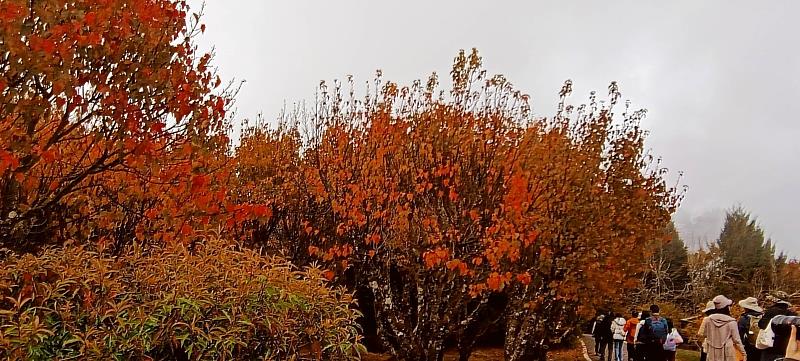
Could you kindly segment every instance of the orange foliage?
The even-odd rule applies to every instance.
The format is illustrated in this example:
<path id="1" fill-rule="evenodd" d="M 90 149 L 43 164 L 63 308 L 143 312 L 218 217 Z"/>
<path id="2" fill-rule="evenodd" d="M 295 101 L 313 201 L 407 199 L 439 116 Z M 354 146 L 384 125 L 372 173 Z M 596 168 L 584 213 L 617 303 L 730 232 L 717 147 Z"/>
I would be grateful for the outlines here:
<path id="1" fill-rule="evenodd" d="M 210 227 L 213 216 L 224 211 L 226 173 L 217 173 L 223 166 L 227 142 L 225 116 L 230 94 L 214 95 L 221 82 L 209 68 L 210 55 L 197 53 L 192 40 L 199 31 L 196 15 L 187 25 L 188 8 L 184 1 L 118 0 L 105 1 L 91 0 L 74 2 L 4 0 L 0 20 L 0 36 L 3 40 L 0 68 L 0 162 L 0 244 L 20 251 L 73 238 L 122 245 L 138 238 L 168 241 L 192 238 L 195 231 Z"/>
<path id="2" fill-rule="evenodd" d="M 620 121 L 612 111 L 621 97 L 615 83 L 609 89 L 609 103 L 601 104 L 593 93 L 588 104 L 577 107 L 565 103 L 572 83 L 564 84 L 557 114 L 552 118 L 533 118 L 526 96 L 501 75 L 488 76 L 476 51 L 456 56 L 449 93 L 439 89 L 438 75 L 404 86 L 382 80 L 379 72 L 363 100 L 341 89 L 342 83 L 322 84 L 315 109 L 286 114 L 279 128 L 245 124 L 238 148 L 230 155 L 226 111 L 233 96 L 210 69 L 210 55 L 197 53 L 193 38 L 205 28 L 181 0 L 88 0 L 72 2 L 8 0 L 0 4 L 0 120 L 0 246 L 28 252 L 46 244 L 81 238 L 119 252 L 130 242 L 193 243 L 211 231 L 224 230 L 247 245 L 284 255 L 301 266 L 317 262 L 327 268 L 320 277 L 371 292 L 384 341 L 400 358 L 437 359 L 447 338 L 467 345 L 495 321 L 484 322 L 492 295 L 508 295 L 506 351 L 509 360 L 521 359 L 542 350 L 582 312 L 629 284 L 639 264 L 625 261 L 628 251 L 659 240 L 682 193 L 664 183 L 665 170 L 643 150 L 645 133 L 638 124 L 645 112 L 624 110 Z M 93 304 L 96 294 L 86 293 L 82 303 Z"/>
<path id="3" fill-rule="evenodd" d="M 427 83 L 415 82 L 407 88 L 376 78 L 373 89 L 364 100 L 343 97 L 338 81 L 332 90 L 323 82 L 314 113 L 291 113 L 276 132 L 260 124 L 247 130 L 236 155 L 239 163 L 260 171 L 239 179 L 250 189 L 259 189 L 259 202 L 269 202 L 281 209 L 269 224 L 258 223 L 254 228 L 267 231 L 258 242 L 289 252 L 295 260 L 317 259 L 336 271 L 354 270 L 359 285 L 369 287 L 379 306 L 376 315 L 383 323 L 385 340 L 396 352 L 437 357 L 442 338 L 472 325 L 492 291 L 511 295 L 509 314 L 521 321 L 538 313 L 552 322 L 565 320 L 566 313 L 551 314 L 551 310 L 566 310 L 576 319 L 577 312 L 630 283 L 637 263 L 620 261 L 629 249 L 661 239 L 661 232 L 680 199 L 680 192 L 664 184 L 664 170 L 643 153 L 644 133 L 637 124 L 645 113 L 625 111 L 622 122 L 614 123 L 610 107 L 599 106 L 593 95 L 590 105 L 577 108 L 564 104 L 572 84 L 566 83 L 559 112 L 553 119 L 532 119 L 525 95 L 515 90 L 502 76 L 488 77 L 481 67 L 481 60 L 475 52 L 458 56 L 452 72 L 453 88 L 447 97 L 438 91 L 436 74 Z M 521 329 L 513 325 L 507 338 L 513 342 L 526 338 L 539 323 L 526 321 Z M 612 83 L 610 105 L 615 105 L 620 95 Z M 348 252 L 340 252 L 344 244 L 351 247 Z M 344 266 L 337 260 L 348 259 Z"/>

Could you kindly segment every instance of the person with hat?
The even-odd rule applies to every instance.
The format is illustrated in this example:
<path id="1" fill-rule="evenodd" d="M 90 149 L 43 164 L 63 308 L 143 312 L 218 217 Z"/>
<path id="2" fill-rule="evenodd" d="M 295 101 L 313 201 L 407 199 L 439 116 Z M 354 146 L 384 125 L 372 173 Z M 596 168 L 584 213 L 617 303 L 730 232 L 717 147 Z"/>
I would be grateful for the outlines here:
<path id="1" fill-rule="evenodd" d="M 759 328 L 758 324 L 762 317 L 764 311 L 762 307 L 759 306 L 758 299 L 754 297 L 749 297 L 738 302 L 738 305 L 744 309 L 744 313 L 740 317 L 738 321 L 738 329 L 749 360 L 760 360 L 760 351 L 755 346 Z"/>
<path id="2" fill-rule="evenodd" d="M 702 311 L 704 316 L 698 329 L 697 335 L 701 350 L 700 361 L 707 361 L 707 354 L 708 350 L 705 333 L 705 326 L 708 321 L 708 316 L 709 316 L 716 312 L 715 303 L 712 301 L 707 302 L 705 307 Z"/>
<path id="3" fill-rule="evenodd" d="M 774 294 L 769 296 L 767 299 L 773 303 L 772 307 L 767 308 L 758 325 L 761 330 L 764 330 L 772 319 L 776 316 L 782 315 L 787 316 L 798 316 L 795 312 L 791 310 L 791 304 L 788 300 L 788 295 L 784 292 L 779 291 Z M 788 339 L 782 338 L 776 338 L 772 347 L 761 350 L 761 361 L 774 361 L 784 357 L 784 352 L 788 345 Z"/>
<path id="4" fill-rule="evenodd" d="M 707 361 L 738 361 L 737 352 L 741 355 L 742 359 L 746 360 L 746 352 L 740 337 L 736 320 L 730 314 L 730 308 L 733 303 L 733 301 L 722 295 L 718 295 L 712 301 L 714 304 L 715 310 L 713 314 L 709 316 L 704 320 L 702 333 L 706 338 L 705 344 L 707 347 Z"/>

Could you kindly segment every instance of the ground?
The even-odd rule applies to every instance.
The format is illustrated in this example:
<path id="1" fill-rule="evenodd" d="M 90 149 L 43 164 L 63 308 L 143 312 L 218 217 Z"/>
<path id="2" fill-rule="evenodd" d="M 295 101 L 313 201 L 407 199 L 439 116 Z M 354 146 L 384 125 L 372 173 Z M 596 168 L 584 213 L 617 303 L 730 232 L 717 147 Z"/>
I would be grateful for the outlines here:
<path id="1" fill-rule="evenodd" d="M 470 361 L 503 361 L 503 352 L 502 348 L 482 348 L 475 351 L 470 357 Z M 548 355 L 548 359 L 552 361 L 585 361 L 583 354 L 582 347 L 571 350 L 561 350 L 550 352 Z M 374 354 L 367 354 L 361 359 L 365 361 L 394 361 L 390 356 Z M 458 353 L 454 350 L 446 353 L 444 360 L 447 361 L 458 361 Z"/>
<path id="2" fill-rule="evenodd" d="M 470 361 L 486 361 L 503 360 L 503 352 L 502 348 L 486 348 L 482 349 L 479 349 L 473 352 L 472 356 L 470 357 Z M 361 358 L 364 361 L 391 361 L 395 360 L 391 356 L 376 354 L 368 354 Z M 458 354 L 454 349 L 453 351 L 447 352 L 444 359 L 446 361 L 458 361 Z"/>
<path id="3" fill-rule="evenodd" d="M 548 353 L 548 359 L 552 361 L 585 361 L 584 352 L 580 344 L 575 349 L 569 350 L 560 350 Z M 503 360 L 503 352 L 501 348 L 483 348 L 475 351 L 471 356 L 470 361 L 490 361 Z M 675 361 L 695 361 L 699 360 L 699 353 L 694 351 L 684 350 L 679 350 Z M 584 336 L 582 339 L 586 345 L 588 351 L 588 355 L 592 361 L 597 361 L 600 359 L 594 353 L 594 339 L 590 336 Z M 371 354 L 367 354 L 361 359 L 365 361 L 393 361 L 392 357 L 387 355 Z M 446 353 L 444 361 L 458 361 L 458 353 L 454 350 Z M 627 360 L 627 353 L 623 347 L 623 360 Z"/>
<path id="4" fill-rule="evenodd" d="M 695 351 L 680 349 L 676 356 L 676 361 L 698 361 L 700 357 L 699 352 Z M 588 354 L 593 361 L 599 360 L 599 358 L 594 352 L 594 339 L 589 335 L 584 335 L 583 340 L 585 342 L 588 352 Z M 623 347 L 623 360 L 627 360 L 627 356 L 626 347 Z"/>

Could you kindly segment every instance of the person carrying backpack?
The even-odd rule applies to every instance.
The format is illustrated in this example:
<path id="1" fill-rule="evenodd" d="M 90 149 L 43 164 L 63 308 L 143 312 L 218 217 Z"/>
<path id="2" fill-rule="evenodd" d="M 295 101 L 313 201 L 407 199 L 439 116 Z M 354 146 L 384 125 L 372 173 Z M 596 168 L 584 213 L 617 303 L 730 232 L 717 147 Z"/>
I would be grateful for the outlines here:
<path id="1" fill-rule="evenodd" d="M 730 316 L 730 306 L 734 302 L 721 294 L 713 299 L 716 311 L 715 313 L 707 317 L 708 321 L 704 321 L 704 328 L 703 333 L 706 337 L 707 353 L 707 361 L 738 361 L 737 351 L 742 356 L 743 360 L 747 361 L 747 355 L 741 340 L 736 320 Z"/>
<path id="2" fill-rule="evenodd" d="M 645 323 L 645 322 L 651 315 L 649 310 L 645 310 L 641 312 L 639 323 L 636 326 L 634 333 L 635 346 L 636 354 L 635 352 L 636 361 L 646 361 L 645 346 L 641 339 L 639 338 L 639 334 Z"/>
<path id="3" fill-rule="evenodd" d="M 646 319 L 639 332 L 638 338 L 642 343 L 642 350 L 647 361 L 666 361 L 666 355 L 663 347 L 671 328 L 668 320 L 660 316 L 660 309 L 658 305 L 650 305 L 651 316 Z"/>
<path id="4" fill-rule="evenodd" d="M 614 361 L 623 361 L 623 344 L 626 337 L 625 329 L 626 321 L 621 314 L 617 313 L 613 322 L 612 321 L 611 329 L 612 333 L 613 343 Z"/>
<path id="5" fill-rule="evenodd" d="M 772 306 L 767 309 L 759 322 L 759 328 L 762 330 L 766 329 L 772 318 L 779 315 L 790 316 L 796 316 L 797 314 L 791 310 L 791 304 L 788 300 L 788 296 L 785 292 L 779 291 L 772 295 L 767 296 L 767 300 L 773 302 Z M 776 338 L 772 347 L 761 350 L 761 361 L 773 361 L 782 358 L 786 349 L 789 340 L 785 338 Z"/>
<path id="6" fill-rule="evenodd" d="M 738 321 L 738 328 L 740 336 L 745 348 L 748 360 L 755 361 L 760 360 L 760 350 L 756 348 L 756 339 L 760 329 L 758 325 L 763 315 L 764 310 L 759 306 L 758 301 L 755 297 L 749 297 L 738 302 L 738 305 L 743 308 L 745 312 L 741 316 Z"/>

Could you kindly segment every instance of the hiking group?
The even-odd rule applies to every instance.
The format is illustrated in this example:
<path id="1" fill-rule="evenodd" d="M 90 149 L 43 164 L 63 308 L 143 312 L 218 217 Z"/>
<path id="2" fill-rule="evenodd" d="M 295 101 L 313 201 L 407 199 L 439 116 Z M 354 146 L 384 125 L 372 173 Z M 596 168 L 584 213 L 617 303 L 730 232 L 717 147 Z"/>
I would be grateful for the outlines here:
<path id="1" fill-rule="evenodd" d="M 716 296 L 713 300 L 708 302 L 703 312 L 705 316 L 698 331 L 699 339 L 702 343 L 701 361 L 734 361 L 738 360 L 761 361 L 774 361 L 783 359 L 788 349 L 790 337 L 775 337 L 772 330 L 771 321 L 777 316 L 796 316 L 786 294 L 781 291 L 767 297 L 766 302 L 770 304 L 766 310 L 759 305 L 759 300 L 754 297 L 749 297 L 737 303 L 744 310 L 738 321 L 731 316 L 731 307 L 733 301 L 722 295 Z M 795 342 L 790 343 L 796 347 Z"/>
<path id="2" fill-rule="evenodd" d="M 684 341 L 678 332 L 673 326 L 672 321 L 660 315 L 660 309 L 658 305 L 652 305 L 649 309 L 641 312 L 634 311 L 629 319 L 623 318 L 621 314 L 602 314 L 597 317 L 592 329 L 592 333 L 595 339 L 595 353 L 603 361 L 607 355 L 608 361 L 623 361 L 623 344 L 626 344 L 627 357 L 629 361 L 660 361 L 675 360 L 677 345 Z"/>
<path id="3" fill-rule="evenodd" d="M 790 337 L 776 337 L 772 329 L 771 322 L 775 316 L 796 316 L 786 294 L 781 291 L 765 299 L 769 306 L 766 310 L 760 306 L 759 300 L 754 297 L 749 297 L 738 302 L 743 312 L 737 321 L 731 314 L 732 300 L 722 295 L 714 297 L 702 311 L 704 315 L 696 335 L 701 351 L 701 361 L 774 361 L 784 359 L 791 360 L 791 352 L 797 348 L 796 342 L 789 342 Z M 653 305 L 641 312 L 633 311 L 627 320 L 620 314 L 604 313 L 597 316 L 592 327 L 592 334 L 595 339 L 595 354 L 599 356 L 601 361 L 623 361 L 623 344 L 627 352 L 627 361 L 675 361 L 678 346 L 684 343 L 684 338 L 669 319 L 661 316 L 659 305 Z"/>

